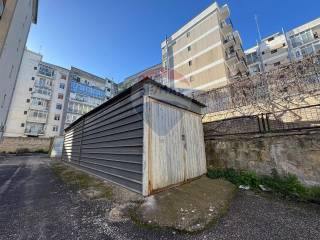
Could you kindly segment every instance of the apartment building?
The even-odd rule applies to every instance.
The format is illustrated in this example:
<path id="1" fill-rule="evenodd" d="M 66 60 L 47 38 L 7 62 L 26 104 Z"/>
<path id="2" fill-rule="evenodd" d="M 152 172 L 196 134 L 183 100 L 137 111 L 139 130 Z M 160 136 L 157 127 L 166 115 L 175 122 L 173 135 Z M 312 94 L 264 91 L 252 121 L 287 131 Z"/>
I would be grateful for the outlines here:
<path id="1" fill-rule="evenodd" d="M 51 137 L 58 136 L 63 134 L 65 123 L 69 124 L 83 114 L 105 101 L 109 99 L 116 94 L 116 84 L 110 80 L 92 78 L 93 75 L 85 72 L 79 69 L 73 68 L 70 70 L 42 61 L 42 55 L 33 52 L 26 49 L 22 61 L 10 109 L 8 116 L 7 125 L 4 136 L 11 137 Z M 71 80 L 70 74 L 74 74 L 75 80 Z M 82 73 L 91 77 L 83 78 Z M 75 73 L 80 73 L 77 78 Z M 72 108 L 67 112 L 66 108 Z M 98 93 L 100 97 L 95 97 Z M 88 91 L 89 96 L 85 95 Z M 65 118 L 69 118 L 67 122 Z"/>
<path id="2" fill-rule="evenodd" d="M 250 73 L 254 74 L 259 72 L 268 71 L 272 70 L 273 68 L 278 66 L 289 62 L 289 56 L 288 45 L 286 37 L 283 33 L 276 33 L 261 40 L 261 43 L 254 47 L 245 51 L 248 68 Z"/>
<path id="3" fill-rule="evenodd" d="M 305 24 L 285 33 L 277 33 L 263 39 L 256 46 L 245 51 L 248 67 L 251 74 L 272 70 L 283 64 L 289 63 L 291 61 L 296 61 L 320 51 L 320 41 L 319 37 L 320 33 L 320 18 Z"/>
<path id="4" fill-rule="evenodd" d="M 61 124 L 63 107 L 65 103 L 66 88 L 67 84 L 68 70 L 42 61 L 42 55 L 33 52 L 28 50 L 25 50 L 14 93 L 13 98 L 8 117 L 6 130 L 4 136 L 17 136 L 40 136 L 51 137 L 59 135 L 62 128 Z"/>
<path id="5" fill-rule="evenodd" d="M 16 81 L 26 42 L 29 32 L 31 23 L 37 23 L 38 0 L 0 0 L 0 77 L 0 139 L 4 132 L 11 102 Z"/>
<path id="6" fill-rule="evenodd" d="M 166 84 L 179 90 L 185 93 L 196 91 L 207 91 L 227 85 L 233 76 L 246 74 L 247 70 L 244 52 L 242 48 L 242 42 L 239 33 L 233 30 L 233 26 L 230 17 L 230 11 L 228 5 L 219 7 L 217 3 L 214 3 L 169 37 L 161 43 L 163 67 L 167 70 Z"/>
<path id="7" fill-rule="evenodd" d="M 124 90 L 132 86 L 136 83 L 140 81 L 146 77 L 148 77 L 152 79 L 157 82 L 161 83 L 165 85 L 165 84 L 163 81 L 165 73 L 162 65 L 161 63 L 150 67 L 135 74 L 124 79 L 124 81 L 119 84 L 119 91 Z"/>
<path id="8" fill-rule="evenodd" d="M 67 99 L 68 104 L 65 105 L 63 116 L 64 122 L 64 128 L 71 124 L 74 121 L 84 114 L 108 100 L 115 94 L 116 90 L 115 84 L 109 79 L 105 79 L 79 69 L 72 66 L 69 75 L 68 84 L 69 84 L 68 88 Z"/>
<path id="9" fill-rule="evenodd" d="M 287 32 L 286 35 L 290 45 L 289 47 L 290 49 L 290 55 L 291 59 L 295 60 L 299 60 L 310 55 L 320 52 L 320 18 L 318 18 L 314 20 Z"/>

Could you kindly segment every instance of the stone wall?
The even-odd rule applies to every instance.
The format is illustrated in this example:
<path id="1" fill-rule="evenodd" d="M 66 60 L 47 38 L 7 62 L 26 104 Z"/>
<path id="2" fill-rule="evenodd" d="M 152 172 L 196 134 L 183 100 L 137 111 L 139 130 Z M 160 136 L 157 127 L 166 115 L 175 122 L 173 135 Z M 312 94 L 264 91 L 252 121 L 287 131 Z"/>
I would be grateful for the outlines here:
<path id="1" fill-rule="evenodd" d="M 240 170 L 250 170 L 262 175 L 269 175 L 273 169 L 277 169 L 278 173 L 283 175 L 291 173 L 297 176 L 301 182 L 307 185 L 320 185 L 320 132 L 305 132 L 303 133 L 251 135 L 231 136 L 212 139 L 206 139 L 206 152 L 207 162 L 209 167 L 224 168 L 232 168 Z"/>
<path id="2" fill-rule="evenodd" d="M 4 137 L 2 141 L 0 141 L 0 153 L 13 153 L 20 152 L 26 150 L 30 152 L 41 151 L 49 151 L 50 144 L 51 140 L 50 138 L 40 138 L 20 137 Z"/>

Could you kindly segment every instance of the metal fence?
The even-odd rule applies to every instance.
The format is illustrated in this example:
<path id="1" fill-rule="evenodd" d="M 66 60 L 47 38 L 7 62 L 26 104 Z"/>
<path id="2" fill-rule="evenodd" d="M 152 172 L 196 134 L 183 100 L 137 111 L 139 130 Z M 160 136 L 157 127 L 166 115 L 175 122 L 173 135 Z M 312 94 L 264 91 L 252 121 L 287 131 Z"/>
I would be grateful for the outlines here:
<path id="1" fill-rule="evenodd" d="M 266 122 L 267 129 L 274 132 L 277 131 L 298 130 L 305 129 L 320 128 L 320 104 L 316 104 L 318 105 L 314 105 L 298 108 L 290 109 L 283 111 L 278 111 L 271 113 L 267 113 L 265 118 Z"/>
<path id="2" fill-rule="evenodd" d="M 320 129 L 320 104 L 308 106 L 267 113 L 249 116 L 244 116 L 226 119 L 205 123 L 204 124 L 204 128 L 205 138 L 208 139 L 219 136 L 235 135 L 248 134 L 255 134 L 259 133 L 262 134 L 272 132 L 281 132 L 294 131 L 306 129 Z"/>
<path id="3" fill-rule="evenodd" d="M 252 133 L 261 133 L 262 131 L 262 127 L 261 122 L 258 115 L 253 115 L 255 116 L 246 116 L 227 119 L 206 123 L 204 125 L 205 138 L 209 138 L 215 136 L 234 135 Z"/>

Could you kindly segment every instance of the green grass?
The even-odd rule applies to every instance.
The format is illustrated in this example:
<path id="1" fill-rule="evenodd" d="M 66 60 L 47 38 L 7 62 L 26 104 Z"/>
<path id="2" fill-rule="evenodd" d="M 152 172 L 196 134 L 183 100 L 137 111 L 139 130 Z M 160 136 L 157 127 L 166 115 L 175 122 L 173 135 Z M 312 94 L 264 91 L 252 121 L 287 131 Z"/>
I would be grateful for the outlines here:
<path id="1" fill-rule="evenodd" d="M 112 196 L 112 189 L 104 184 L 104 182 L 93 177 L 92 177 L 86 173 L 80 171 L 61 163 L 53 163 L 52 165 L 52 169 L 55 174 L 66 184 L 75 190 L 78 190 L 93 189 L 98 191 L 102 193 L 100 195 L 99 193 L 99 198 L 103 198 L 110 199 Z"/>
<path id="2" fill-rule="evenodd" d="M 208 177 L 214 179 L 223 178 L 238 186 L 243 185 L 250 186 L 254 190 L 260 191 L 259 185 L 262 185 L 270 189 L 271 192 L 276 195 L 282 197 L 295 200 L 307 201 L 316 203 L 320 203 L 320 186 L 311 187 L 307 187 L 302 184 L 295 175 L 290 174 L 286 176 L 280 176 L 276 171 L 272 171 L 271 176 L 258 176 L 256 173 L 248 171 L 239 171 L 232 169 L 208 169 Z"/>

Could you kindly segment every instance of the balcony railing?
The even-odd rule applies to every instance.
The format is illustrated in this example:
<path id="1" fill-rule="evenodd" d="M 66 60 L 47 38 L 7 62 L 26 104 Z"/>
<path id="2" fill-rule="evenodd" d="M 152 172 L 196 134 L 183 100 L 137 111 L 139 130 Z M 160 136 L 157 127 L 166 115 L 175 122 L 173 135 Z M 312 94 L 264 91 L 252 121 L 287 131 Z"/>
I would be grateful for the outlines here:
<path id="1" fill-rule="evenodd" d="M 44 135 L 44 130 L 40 129 L 42 130 L 36 129 L 38 130 L 30 129 L 25 129 L 24 133 L 27 135 L 32 136 L 37 136 Z"/>
<path id="2" fill-rule="evenodd" d="M 228 6 L 229 5 L 223 5 L 220 9 L 220 17 L 221 19 L 225 19 L 229 17 L 230 15 L 230 10 Z"/>
<path id="3" fill-rule="evenodd" d="M 36 117 L 28 116 L 27 119 L 28 122 L 39 123 L 46 123 L 47 121 L 47 116 L 45 117 Z"/>

